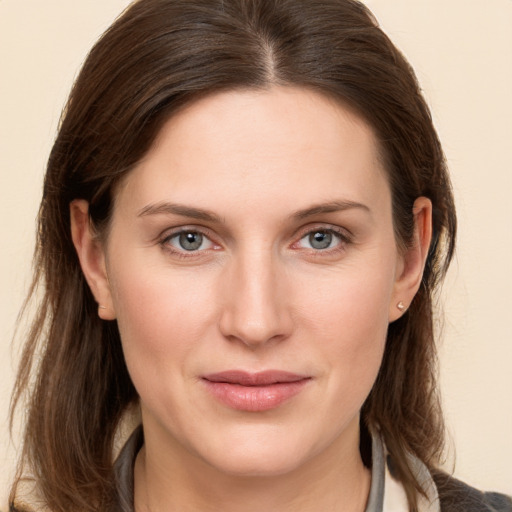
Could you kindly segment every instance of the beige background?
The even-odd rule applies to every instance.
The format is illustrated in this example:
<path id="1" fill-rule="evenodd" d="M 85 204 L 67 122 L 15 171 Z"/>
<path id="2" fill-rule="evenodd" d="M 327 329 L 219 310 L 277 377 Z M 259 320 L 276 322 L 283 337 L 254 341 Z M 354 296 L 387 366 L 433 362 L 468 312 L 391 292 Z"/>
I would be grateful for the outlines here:
<path id="1" fill-rule="evenodd" d="M 426 92 L 450 164 L 460 218 L 459 250 L 445 289 L 445 325 L 441 351 L 442 388 L 453 453 L 456 446 L 456 475 L 476 486 L 512 493 L 512 204 L 512 4 L 510 0 L 366 0 L 387 32 L 410 59 Z M 3 504 L 15 454 L 7 432 L 7 410 L 17 352 L 10 345 L 15 319 L 29 281 L 35 217 L 39 202 L 44 165 L 58 124 L 59 114 L 77 70 L 94 41 L 128 2 L 124 0 L 0 0 L 0 265 L 0 421 L 0 499 Z"/>

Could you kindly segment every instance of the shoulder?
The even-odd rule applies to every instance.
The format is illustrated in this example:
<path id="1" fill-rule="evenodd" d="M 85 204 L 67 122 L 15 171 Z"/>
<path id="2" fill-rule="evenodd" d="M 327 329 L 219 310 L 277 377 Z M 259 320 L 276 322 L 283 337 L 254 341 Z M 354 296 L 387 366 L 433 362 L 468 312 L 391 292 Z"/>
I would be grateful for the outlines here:
<path id="1" fill-rule="evenodd" d="M 444 473 L 440 473 L 432 474 L 439 494 L 441 508 L 441 512 L 512 512 L 512 498 L 503 494 L 494 492 L 483 492 L 472 487 Z"/>

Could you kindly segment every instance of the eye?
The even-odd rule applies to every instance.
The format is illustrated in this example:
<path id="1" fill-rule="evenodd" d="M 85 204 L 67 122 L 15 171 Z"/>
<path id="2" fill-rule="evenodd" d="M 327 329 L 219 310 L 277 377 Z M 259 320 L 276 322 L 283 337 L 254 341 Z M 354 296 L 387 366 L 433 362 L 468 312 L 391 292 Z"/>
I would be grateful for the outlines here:
<path id="1" fill-rule="evenodd" d="M 180 251 L 184 251 L 191 252 L 210 249 L 214 245 L 212 241 L 200 232 L 191 230 L 179 232 L 167 237 L 164 241 L 165 245 L 170 245 L 171 247 Z"/>
<path id="2" fill-rule="evenodd" d="M 319 251 L 334 248 L 341 244 L 343 240 L 343 236 L 335 231 L 327 229 L 315 229 L 317 230 L 311 231 L 301 238 L 299 242 L 299 246 L 305 248 L 319 250 Z"/>

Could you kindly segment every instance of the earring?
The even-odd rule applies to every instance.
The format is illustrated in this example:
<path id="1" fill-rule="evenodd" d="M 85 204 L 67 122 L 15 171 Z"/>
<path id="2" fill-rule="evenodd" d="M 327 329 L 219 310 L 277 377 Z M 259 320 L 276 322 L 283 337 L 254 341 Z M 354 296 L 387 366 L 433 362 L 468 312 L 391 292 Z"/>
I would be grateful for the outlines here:
<path id="1" fill-rule="evenodd" d="M 405 310 L 405 304 L 402 301 L 398 302 L 398 303 L 396 307 L 402 312 Z"/>
<path id="2" fill-rule="evenodd" d="M 98 305 L 98 308 L 101 309 L 105 309 L 105 310 L 108 308 L 102 305 Z"/>

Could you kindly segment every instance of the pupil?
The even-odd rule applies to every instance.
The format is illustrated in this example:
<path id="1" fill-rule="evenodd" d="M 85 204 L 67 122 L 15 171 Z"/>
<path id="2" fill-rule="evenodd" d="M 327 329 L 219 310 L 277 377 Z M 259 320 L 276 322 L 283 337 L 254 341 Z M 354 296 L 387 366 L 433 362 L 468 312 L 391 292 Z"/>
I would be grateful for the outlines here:
<path id="1" fill-rule="evenodd" d="M 325 249 L 329 247 L 332 241 L 332 234 L 327 232 L 317 232 L 310 235 L 310 243 L 313 248 L 318 249 Z"/>
<path id="2" fill-rule="evenodd" d="M 202 244 L 202 235 L 199 233 L 189 232 L 181 233 L 179 239 L 180 246 L 185 250 L 190 251 L 197 250 Z"/>

